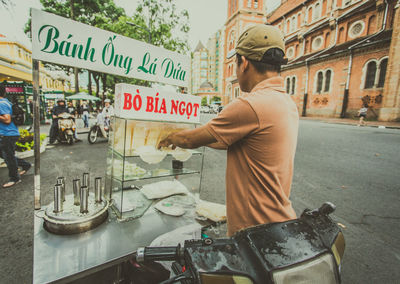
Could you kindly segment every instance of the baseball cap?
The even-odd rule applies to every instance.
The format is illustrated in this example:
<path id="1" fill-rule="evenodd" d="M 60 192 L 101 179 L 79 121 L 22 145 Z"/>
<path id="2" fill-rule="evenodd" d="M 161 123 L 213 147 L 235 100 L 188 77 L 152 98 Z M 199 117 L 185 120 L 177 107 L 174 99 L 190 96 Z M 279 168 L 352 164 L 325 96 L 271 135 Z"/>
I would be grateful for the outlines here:
<path id="1" fill-rule="evenodd" d="M 111 102 L 110 99 L 105 99 L 104 102 L 106 103 L 110 103 Z"/>
<path id="2" fill-rule="evenodd" d="M 283 59 L 285 48 L 284 37 L 280 30 L 276 27 L 271 25 L 265 24 L 257 24 L 259 25 L 252 26 L 246 29 L 240 36 L 238 40 L 234 51 L 227 54 L 228 59 L 232 57 L 237 54 L 239 54 L 251 60 L 258 61 L 266 61 L 266 58 L 264 56 L 267 51 L 273 48 L 281 49 L 282 53 L 282 62 L 278 62 L 283 64 L 286 60 Z M 273 60 L 276 61 L 276 58 Z"/>

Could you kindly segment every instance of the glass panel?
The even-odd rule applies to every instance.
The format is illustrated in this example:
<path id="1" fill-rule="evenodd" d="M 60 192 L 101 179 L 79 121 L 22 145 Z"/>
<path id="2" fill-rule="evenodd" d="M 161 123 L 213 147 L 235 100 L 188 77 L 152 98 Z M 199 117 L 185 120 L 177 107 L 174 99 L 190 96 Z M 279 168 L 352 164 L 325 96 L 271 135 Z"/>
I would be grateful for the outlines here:
<path id="1" fill-rule="evenodd" d="M 107 176 L 106 182 L 108 191 L 105 193 L 113 199 L 112 206 L 118 217 L 124 220 L 141 217 L 153 202 L 149 200 L 137 189 L 146 184 L 156 182 L 151 179 L 158 178 L 156 181 L 164 179 L 178 179 L 181 181 L 185 180 L 185 185 L 191 193 L 198 194 L 200 189 L 201 169 L 203 160 L 202 149 L 195 150 L 173 149 L 167 149 L 157 150 L 157 144 L 171 133 L 194 128 L 195 124 L 170 123 L 147 121 L 140 121 L 115 118 L 113 122 L 110 140 L 112 141 L 108 147 Z M 188 178 L 180 177 L 184 176 Z"/>

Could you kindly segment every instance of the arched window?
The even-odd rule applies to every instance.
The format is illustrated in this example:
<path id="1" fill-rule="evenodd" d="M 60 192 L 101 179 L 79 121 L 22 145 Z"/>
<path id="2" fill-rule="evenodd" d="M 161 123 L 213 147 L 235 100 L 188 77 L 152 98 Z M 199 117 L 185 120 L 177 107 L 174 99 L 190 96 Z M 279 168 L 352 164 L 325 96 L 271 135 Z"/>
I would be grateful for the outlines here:
<path id="1" fill-rule="evenodd" d="M 321 7 L 320 3 L 316 3 L 315 7 L 314 8 L 312 20 L 314 21 L 320 18 L 321 11 Z"/>
<path id="2" fill-rule="evenodd" d="M 324 92 L 329 92 L 330 90 L 331 74 L 332 73 L 331 70 L 327 70 L 325 74 L 325 79 Z"/>
<path id="3" fill-rule="evenodd" d="M 294 77 L 292 77 L 291 93 L 292 96 L 293 94 L 294 96 L 295 92 L 296 78 Z"/>
<path id="4" fill-rule="evenodd" d="M 291 20 L 290 31 L 293 32 L 296 30 L 296 25 L 297 21 L 295 16 L 293 16 Z"/>
<path id="5" fill-rule="evenodd" d="M 254 8 L 257 9 L 258 7 L 258 0 L 254 0 Z"/>
<path id="6" fill-rule="evenodd" d="M 289 94 L 290 94 L 290 80 L 289 76 L 286 80 L 286 93 Z"/>
<path id="7" fill-rule="evenodd" d="M 289 18 L 286 22 L 286 30 L 285 28 L 286 34 L 290 33 L 290 26 L 291 22 Z"/>
<path id="8" fill-rule="evenodd" d="M 337 43 L 343 43 L 344 41 L 344 27 L 341 27 L 339 30 L 339 42 Z"/>
<path id="9" fill-rule="evenodd" d="M 365 85 L 365 89 L 372 88 L 374 87 L 375 80 L 377 68 L 377 65 L 375 61 L 372 61 L 368 63 L 367 68 Z"/>
<path id="10" fill-rule="evenodd" d="M 247 0 L 247 7 L 250 8 L 252 7 L 252 0 Z"/>
<path id="11" fill-rule="evenodd" d="M 316 92 L 319 93 L 323 92 L 322 91 L 323 81 L 323 74 L 321 70 L 319 73 L 318 71 L 317 78 L 317 88 Z"/>
<path id="12" fill-rule="evenodd" d="M 367 34 L 370 35 L 368 34 L 373 34 L 376 30 L 376 16 L 374 15 L 370 17 L 368 21 Z"/>
<path id="13" fill-rule="evenodd" d="M 229 35 L 229 51 L 233 49 L 235 44 L 235 32 L 236 31 L 232 30 Z"/>
<path id="14" fill-rule="evenodd" d="M 312 17 L 313 13 L 313 9 L 310 7 L 308 10 L 307 19 L 307 23 L 311 23 L 313 19 Z"/>
<path id="15" fill-rule="evenodd" d="M 325 36 L 325 48 L 329 46 L 330 44 L 330 32 L 327 32 Z"/>
<path id="16" fill-rule="evenodd" d="M 387 57 L 380 62 L 379 69 L 379 78 L 377 87 L 380 88 L 382 88 L 384 86 L 386 73 L 388 60 Z"/>
<path id="17" fill-rule="evenodd" d="M 303 14 L 299 13 L 298 12 L 297 19 L 297 28 L 300 28 L 302 24 L 301 23 L 301 15 Z"/>

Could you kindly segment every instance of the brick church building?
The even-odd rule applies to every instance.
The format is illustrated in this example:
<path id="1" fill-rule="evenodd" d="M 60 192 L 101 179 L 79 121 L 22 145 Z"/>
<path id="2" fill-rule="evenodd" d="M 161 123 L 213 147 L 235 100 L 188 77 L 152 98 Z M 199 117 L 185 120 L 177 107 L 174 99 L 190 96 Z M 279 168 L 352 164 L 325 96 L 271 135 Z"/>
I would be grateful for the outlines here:
<path id="1" fill-rule="evenodd" d="M 400 0 L 283 0 L 280 6 L 265 17 L 265 10 L 268 0 L 228 0 L 228 17 L 224 29 L 225 40 L 224 55 L 233 49 L 239 36 L 247 26 L 257 23 L 268 23 L 279 27 L 285 36 L 286 54 L 289 61 L 282 69 L 281 75 L 285 80 L 285 87 L 288 94 L 292 95 L 302 116 L 352 117 L 365 102 L 371 107 L 368 116 L 384 121 L 400 120 Z M 234 58 L 224 62 L 222 99 L 225 104 L 241 94 L 235 73 Z"/>

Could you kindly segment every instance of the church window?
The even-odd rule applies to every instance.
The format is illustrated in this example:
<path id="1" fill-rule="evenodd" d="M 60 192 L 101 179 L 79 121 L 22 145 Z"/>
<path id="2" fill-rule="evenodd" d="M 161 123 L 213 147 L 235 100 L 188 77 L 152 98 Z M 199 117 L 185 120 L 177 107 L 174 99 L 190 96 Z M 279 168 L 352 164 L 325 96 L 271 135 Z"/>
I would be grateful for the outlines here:
<path id="1" fill-rule="evenodd" d="M 294 96 L 295 92 L 296 78 L 294 77 L 292 77 L 291 93 L 292 96 L 293 94 Z"/>
<path id="2" fill-rule="evenodd" d="M 368 63 L 367 68 L 365 84 L 365 89 L 372 88 L 374 87 L 376 74 L 377 69 L 377 65 L 375 61 L 372 61 Z"/>
<path id="3" fill-rule="evenodd" d="M 377 87 L 380 88 L 384 87 L 386 73 L 388 60 L 387 57 L 380 62 L 379 69 L 379 78 Z"/>
<path id="4" fill-rule="evenodd" d="M 364 31 L 365 25 L 363 21 L 357 21 L 350 26 L 349 31 L 349 36 L 350 38 L 354 38 L 362 35 L 363 31 Z"/>
<path id="5" fill-rule="evenodd" d="M 328 92 L 330 91 L 331 75 L 332 74 L 331 70 L 327 70 L 325 73 L 324 91 L 324 92 Z"/>
<path id="6" fill-rule="evenodd" d="M 321 71 L 319 71 L 317 75 L 317 88 L 316 93 L 320 93 L 322 92 L 323 80 L 323 72 Z"/>

